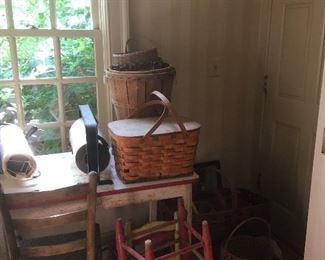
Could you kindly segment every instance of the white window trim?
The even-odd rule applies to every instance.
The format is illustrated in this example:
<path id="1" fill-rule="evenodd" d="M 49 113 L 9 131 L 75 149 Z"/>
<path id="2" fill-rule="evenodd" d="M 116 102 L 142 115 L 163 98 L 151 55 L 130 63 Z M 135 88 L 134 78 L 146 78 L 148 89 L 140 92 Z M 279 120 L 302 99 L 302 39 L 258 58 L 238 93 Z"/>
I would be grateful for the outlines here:
<path id="1" fill-rule="evenodd" d="M 109 30 L 109 24 L 101 22 L 108 20 L 107 16 L 109 15 L 107 1 L 103 0 L 91 0 L 91 6 L 93 18 L 93 30 L 62 30 L 56 29 L 55 4 L 55 0 L 49 0 L 51 25 L 51 29 L 14 29 L 14 23 L 12 11 L 12 0 L 5 0 L 8 29 L 0 29 L 0 37 L 8 37 L 12 55 L 12 64 L 13 78 L 9 80 L 0 80 L 1 85 L 10 85 L 14 87 L 16 94 L 21 97 L 20 85 L 45 84 L 56 84 L 58 93 L 58 104 L 60 116 L 57 122 L 41 123 L 36 124 L 38 127 L 47 128 L 60 128 L 62 150 L 66 150 L 67 146 L 66 139 L 66 127 L 72 124 L 71 122 L 64 120 L 63 85 L 67 83 L 92 83 L 96 84 L 97 107 L 98 115 L 98 120 L 102 129 L 109 119 L 110 106 L 107 106 L 108 96 L 107 89 L 103 80 L 104 76 L 103 48 L 103 42 L 102 33 L 106 35 Z M 96 71 L 96 76 L 90 77 L 81 77 L 63 78 L 59 69 L 57 69 L 55 78 L 29 79 L 20 79 L 19 76 L 16 37 L 24 36 L 35 37 L 40 36 L 53 38 L 55 61 L 56 69 L 61 67 L 59 40 L 60 37 L 71 37 L 72 34 L 75 37 L 90 37 L 94 39 L 94 44 Z M 24 118 L 22 100 L 18 97 L 16 99 L 18 123 L 20 127 L 25 127 L 26 124 Z M 108 47 L 106 55 L 104 57 L 107 61 L 110 55 L 109 40 L 106 38 Z M 102 6 L 106 7 L 103 10 Z M 102 27 L 100 29 L 100 22 Z M 100 16 L 102 21 L 99 20 Z"/>
<path id="2" fill-rule="evenodd" d="M 125 47 L 126 42 L 130 36 L 130 29 L 129 18 L 130 14 L 129 9 L 129 0 L 99 0 L 99 27 L 102 32 L 103 43 L 104 69 L 110 68 L 111 60 L 111 56 L 113 52 L 123 52 Z M 113 109 L 111 101 L 110 88 L 105 78 L 104 80 L 106 86 L 106 102 L 107 106 L 104 108 L 107 112 L 107 122 L 113 120 Z M 107 127 L 106 125 L 101 129 L 103 133 L 107 134 Z"/>
<path id="3" fill-rule="evenodd" d="M 14 36 L 45 36 L 54 35 L 54 49 L 57 50 L 55 54 L 59 58 L 59 54 L 58 41 L 59 37 L 70 36 L 70 30 L 56 30 L 55 4 L 55 0 L 50 0 L 51 25 L 54 25 L 52 29 L 40 29 L 34 30 L 32 35 L 30 29 L 20 29 L 13 31 L 13 19 L 9 19 L 9 29 L 0 31 L 0 36 L 5 36 L 12 35 L 9 39 L 10 43 L 14 48 L 12 60 L 14 60 L 13 65 L 13 80 L 2 80 L 0 84 L 7 85 L 14 85 L 16 92 L 20 91 L 19 84 L 27 85 L 36 83 L 43 84 L 59 84 L 58 89 L 59 99 L 63 97 L 62 85 L 69 83 L 97 83 L 97 106 L 99 124 L 100 130 L 107 136 L 107 128 L 106 124 L 113 119 L 112 108 L 109 87 L 105 79 L 104 73 L 105 69 L 109 68 L 111 61 L 112 46 L 114 46 L 114 52 L 120 52 L 124 50 L 125 44 L 130 37 L 129 12 L 129 0 L 91 0 L 91 5 L 93 17 L 93 24 L 94 30 L 82 30 L 74 31 L 74 36 L 90 36 L 94 38 L 97 82 L 95 77 L 86 77 L 62 78 L 57 72 L 57 77 L 61 79 L 59 81 L 55 78 L 31 80 L 33 79 L 19 79 L 17 63 L 16 46 Z M 62 133 L 65 133 L 66 129 L 63 130 L 62 127 L 67 127 L 61 122 L 56 122 L 52 123 L 47 123 L 39 124 L 43 127 L 61 127 L 61 144 L 65 144 L 65 137 Z M 21 102 L 17 102 L 18 118 L 21 127 L 24 127 L 24 118 L 21 117 L 23 111 Z M 6 9 L 7 17 L 13 17 L 11 12 L 12 8 Z M 59 111 L 63 114 L 64 105 L 59 105 Z M 6 4 L 11 4 L 11 0 L 5 0 Z M 118 28 L 113 31 L 111 27 Z M 56 63 L 61 62 L 57 58 Z M 113 13 L 120 15 L 112 16 Z M 55 64 L 57 68 L 59 64 Z M 64 145 L 62 148 L 65 149 Z"/>

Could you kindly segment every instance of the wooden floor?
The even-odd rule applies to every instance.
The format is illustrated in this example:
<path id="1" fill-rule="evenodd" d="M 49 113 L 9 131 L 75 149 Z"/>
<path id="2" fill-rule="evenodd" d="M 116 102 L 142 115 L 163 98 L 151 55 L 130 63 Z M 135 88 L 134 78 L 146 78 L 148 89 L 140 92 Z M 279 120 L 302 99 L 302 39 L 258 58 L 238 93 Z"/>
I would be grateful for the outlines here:
<path id="1" fill-rule="evenodd" d="M 303 257 L 299 256 L 296 254 L 290 249 L 285 246 L 281 245 L 280 245 L 283 255 L 283 260 L 303 260 Z M 51 260 L 70 260 L 75 259 L 82 260 L 86 260 L 86 258 L 85 254 L 79 253 L 81 254 L 77 254 L 72 257 L 70 256 L 64 256 L 52 257 Z M 104 251 L 102 257 L 102 259 L 106 259 L 115 260 L 111 255 L 109 256 L 107 251 Z M 215 257 L 216 260 L 217 260 L 221 259 L 219 257 Z"/>

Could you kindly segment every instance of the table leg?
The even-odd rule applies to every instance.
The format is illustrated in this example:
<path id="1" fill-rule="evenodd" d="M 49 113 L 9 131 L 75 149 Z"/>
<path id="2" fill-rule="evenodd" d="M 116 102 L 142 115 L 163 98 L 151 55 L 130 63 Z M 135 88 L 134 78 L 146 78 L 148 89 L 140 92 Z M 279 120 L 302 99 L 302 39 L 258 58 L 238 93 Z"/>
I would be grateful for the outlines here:
<path id="1" fill-rule="evenodd" d="M 156 221 L 157 219 L 157 209 L 158 209 L 157 205 L 157 201 L 149 201 L 149 222 Z"/>
<path id="2" fill-rule="evenodd" d="M 190 224 L 192 224 L 192 184 L 188 184 L 184 186 L 184 192 L 183 197 L 185 209 L 187 210 L 187 222 Z"/>

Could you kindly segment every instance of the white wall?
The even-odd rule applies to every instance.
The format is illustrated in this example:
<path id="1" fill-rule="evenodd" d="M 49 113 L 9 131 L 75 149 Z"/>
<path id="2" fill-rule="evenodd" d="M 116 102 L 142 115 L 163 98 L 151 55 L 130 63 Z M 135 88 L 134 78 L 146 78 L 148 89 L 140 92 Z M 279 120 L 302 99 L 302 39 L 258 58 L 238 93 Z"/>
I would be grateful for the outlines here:
<path id="1" fill-rule="evenodd" d="M 202 124 L 201 138 L 198 152 L 197 161 L 216 159 L 221 159 L 223 172 L 235 176 L 238 183 L 249 186 L 252 182 L 252 174 L 253 150 L 258 138 L 257 125 L 256 97 L 259 93 L 257 82 L 257 65 L 259 13 L 261 0 L 240 1 L 218 0 L 130 0 L 130 36 L 138 40 L 141 48 L 156 46 L 161 57 L 175 67 L 177 72 L 176 82 L 173 93 L 173 102 L 181 114 L 189 116 Z M 207 73 L 209 60 L 220 59 L 220 77 L 208 77 Z"/>

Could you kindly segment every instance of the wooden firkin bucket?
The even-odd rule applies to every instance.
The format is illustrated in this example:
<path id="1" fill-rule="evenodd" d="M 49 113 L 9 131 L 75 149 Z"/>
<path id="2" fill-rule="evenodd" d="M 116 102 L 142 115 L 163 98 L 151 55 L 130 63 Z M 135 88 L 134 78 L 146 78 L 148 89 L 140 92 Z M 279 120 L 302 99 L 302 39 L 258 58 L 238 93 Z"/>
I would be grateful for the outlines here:
<path id="1" fill-rule="evenodd" d="M 118 71 L 110 69 L 106 71 L 106 75 L 111 91 L 111 97 L 117 119 L 126 119 L 138 108 L 146 102 L 150 100 L 150 94 L 155 90 L 156 90 L 162 93 L 170 100 L 173 86 L 173 82 L 176 72 L 172 65 L 165 68 L 152 70 L 132 71 Z M 154 108 L 150 108 L 143 114 L 140 116 L 146 117 L 159 115 L 161 112 Z"/>

